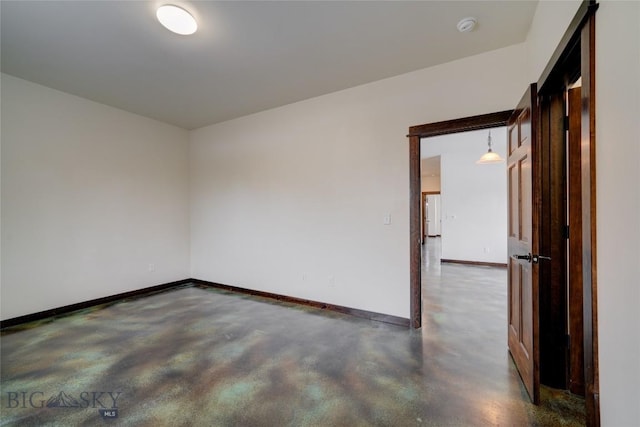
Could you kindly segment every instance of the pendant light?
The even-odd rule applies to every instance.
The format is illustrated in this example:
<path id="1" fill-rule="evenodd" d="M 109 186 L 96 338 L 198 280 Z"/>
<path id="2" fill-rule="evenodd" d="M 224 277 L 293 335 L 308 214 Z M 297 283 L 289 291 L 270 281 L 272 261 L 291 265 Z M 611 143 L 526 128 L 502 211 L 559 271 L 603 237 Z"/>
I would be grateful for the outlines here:
<path id="1" fill-rule="evenodd" d="M 498 153 L 493 152 L 491 146 L 491 134 L 489 130 L 488 139 L 488 152 L 481 156 L 481 158 L 475 164 L 486 164 L 501 163 L 505 160 L 501 158 Z"/>

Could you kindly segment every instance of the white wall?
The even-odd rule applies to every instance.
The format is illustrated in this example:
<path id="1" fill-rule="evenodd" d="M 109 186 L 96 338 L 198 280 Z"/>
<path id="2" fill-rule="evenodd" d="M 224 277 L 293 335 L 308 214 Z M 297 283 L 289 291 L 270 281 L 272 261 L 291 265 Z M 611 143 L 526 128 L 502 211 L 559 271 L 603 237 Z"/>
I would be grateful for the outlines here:
<path id="1" fill-rule="evenodd" d="M 526 40 L 529 82 L 537 82 L 555 50 L 562 38 L 569 24 L 575 15 L 580 5 L 582 0 L 540 0 Z"/>
<path id="2" fill-rule="evenodd" d="M 427 138 L 421 140 L 421 154 L 426 157 L 441 155 L 442 249 L 442 259 L 499 263 L 507 263 L 507 196 L 506 163 L 479 165 L 475 163 L 487 150 L 488 129 Z M 506 127 L 491 129 L 493 151 L 506 159 Z"/>
<path id="3" fill-rule="evenodd" d="M 191 137 L 191 177 L 192 273 L 195 278 L 326 302 L 409 318 L 409 252 L 408 142 L 406 136 L 408 126 L 508 109 L 515 106 L 526 86 L 523 45 L 511 47 L 350 89 L 193 131 Z M 389 212 L 392 217 L 392 225 L 383 225 L 383 216 Z M 478 79 L 477 70 L 483 70 L 482 80 Z"/>
<path id="4" fill-rule="evenodd" d="M 603 1 L 596 15 L 596 182 L 597 204 L 597 263 L 601 409 L 603 426 L 640 426 L 640 410 L 638 388 L 640 381 L 640 159 L 640 25 L 640 2 L 615 2 Z"/>
<path id="5" fill-rule="evenodd" d="M 5 319 L 189 277 L 188 154 L 188 133 L 184 130 L 2 74 L 1 78 L 2 202 L 1 317 Z M 149 263 L 155 264 L 155 271 L 149 272 Z"/>

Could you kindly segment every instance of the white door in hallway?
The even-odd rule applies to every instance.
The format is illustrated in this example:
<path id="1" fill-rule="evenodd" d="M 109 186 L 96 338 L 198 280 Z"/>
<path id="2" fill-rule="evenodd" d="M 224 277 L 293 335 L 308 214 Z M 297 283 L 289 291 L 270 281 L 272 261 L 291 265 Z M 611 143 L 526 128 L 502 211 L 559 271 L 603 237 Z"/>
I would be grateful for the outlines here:
<path id="1" fill-rule="evenodd" d="M 441 221 L 440 214 L 441 210 L 440 201 L 440 194 L 433 194 L 427 196 L 427 207 L 428 229 L 428 236 L 436 236 L 441 235 Z"/>

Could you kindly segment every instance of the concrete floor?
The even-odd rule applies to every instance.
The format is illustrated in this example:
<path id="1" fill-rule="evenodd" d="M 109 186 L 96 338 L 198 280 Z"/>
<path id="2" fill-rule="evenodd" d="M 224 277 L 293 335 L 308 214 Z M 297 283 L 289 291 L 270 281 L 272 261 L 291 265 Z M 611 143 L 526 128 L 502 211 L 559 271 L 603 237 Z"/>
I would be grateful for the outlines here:
<path id="1" fill-rule="evenodd" d="M 106 424 L 128 426 L 381 426 L 584 425 L 583 402 L 562 391 L 543 389 L 541 407 L 531 405 L 508 354 L 506 342 L 506 270 L 497 268 L 439 264 L 437 239 L 431 239 L 424 260 L 424 327 L 417 331 L 348 316 L 215 290 L 188 287 L 85 312 L 4 332 L 1 341 L 1 425 L 32 426 L 90 426 Z"/>

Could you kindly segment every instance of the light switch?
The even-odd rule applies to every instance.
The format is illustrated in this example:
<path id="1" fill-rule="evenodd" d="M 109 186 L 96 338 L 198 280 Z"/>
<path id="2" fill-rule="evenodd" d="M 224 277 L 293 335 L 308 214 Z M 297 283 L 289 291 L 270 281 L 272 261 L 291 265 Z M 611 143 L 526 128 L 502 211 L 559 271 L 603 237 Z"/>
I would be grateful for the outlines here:
<path id="1" fill-rule="evenodd" d="M 390 225 L 392 221 L 391 218 L 391 214 L 385 214 L 383 218 L 383 224 L 386 225 Z"/>

